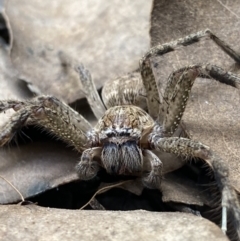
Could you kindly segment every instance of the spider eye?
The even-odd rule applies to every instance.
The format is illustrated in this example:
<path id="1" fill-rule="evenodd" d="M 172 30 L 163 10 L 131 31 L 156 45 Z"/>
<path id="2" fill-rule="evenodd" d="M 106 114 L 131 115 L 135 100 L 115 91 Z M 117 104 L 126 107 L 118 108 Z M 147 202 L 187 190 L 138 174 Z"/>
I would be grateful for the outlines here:
<path id="1" fill-rule="evenodd" d="M 108 173 L 123 174 L 129 174 L 141 172 L 142 168 L 143 159 L 141 150 L 138 146 L 136 141 L 134 140 L 129 140 L 121 143 L 113 142 L 114 141 L 104 143 L 101 156 L 103 165 L 104 167 Z"/>
<path id="2" fill-rule="evenodd" d="M 117 129 L 111 129 L 113 128 L 104 131 L 104 133 L 108 138 L 120 136 L 130 136 L 130 135 L 132 132 L 132 128 L 123 127 L 125 128 L 121 128 L 116 130 Z"/>

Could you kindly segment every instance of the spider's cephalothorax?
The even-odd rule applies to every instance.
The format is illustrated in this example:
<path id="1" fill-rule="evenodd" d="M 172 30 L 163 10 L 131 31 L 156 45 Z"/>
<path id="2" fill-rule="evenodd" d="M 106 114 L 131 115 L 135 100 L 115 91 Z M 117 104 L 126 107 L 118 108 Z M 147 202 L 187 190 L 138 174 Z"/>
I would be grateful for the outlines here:
<path id="1" fill-rule="evenodd" d="M 76 168 L 80 178 L 84 180 L 90 179 L 97 175 L 100 168 L 104 168 L 110 173 L 141 176 L 145 187 L 160 188 L 162 173 L 162 163 L 158 155 L 152 152 L 152 150 L 175 154 L 179 156 L 185 157 L 186 161 L 197 156 L 206 161 L 212 169 L 219 188 L 222 194 L 222 229 L 225 233 L 227 224 L 226 216 L 227 208 L 231 211 L 235 221 L 237 234 L 240 239 L 240 205 L 238 201 L 237 194 L 229 179 L 228 164 L 219 157 L 207 146 L 187 138 L 173 136 L 181 121 L 193 83 L 197 77 L 210 78 L 240 89 L 240 77 L 211 64 L 205 64 L 191 65 L 173 72 L 168 79 L 162 103 L 152 69 L 150 60 L 152 56 L 160 56 L 172 51 L 179 46 L 186 46 L 194 43 L 206 37 L 212 40 L 227 54 L 240 64 L 240 55 L 209 30 L 205 30 L 178 40 L 151 48 L 140 61 L 140 73 L 136 72 L 107 84 L 103 88 L 103 103 L 99 96 L 90 74 L 82 65 L 73 61 L 66 61 L 74 65 L 80 76 L 81 83 L 91 108 L 99 121 L 94 129 L 86 119 L 63 102 L 54 97 L 48 96 L 42 96 L 29 100 L 24 101 L 10 100 L 0 101 L 0 112 L 13 108 L 16 112 L 6 124 L 0 130 L 0 147 L 9 141 L 17 130 L 23 126 L 29 124 L 39 125 L 47 129 L 71 145 L 82 154 L 81 159 Z M 145 102 L 146 112 L 137 106 Z"/>
<path id="2" fill-rule="evenodd" d="M 87 156 L 90 159 L 85 163 L 89 165 L 84 167 L 83 166 L 81 161 L 77 167 L 80 178 L 85 179 L 93 178 L 93 173 L 91 172 L 90 176 L 86 175 L 86 168 L 92 168 L 88 163 L 93 163 L 94 166 L 98 165 L 104 167 L 108 173 L 124 175 L 141 175 L 143 171 L 143 160 L 144 156 L 143 149 L 149 148 L 148 137 L 152 131 L 155 124 L 154 120 L 143 110 L 137 106 L 129 105 L 125 105 L 121 106 L 116 106 L 109 108 L 98 122 L 94 129 L 89 133 L 89 144 L 91 148 L 84 151 L 82 156 L 86 161 Z M 93 160 L 89 161 L 96 156 L 98 156 L 99 152 L 101 157 L 97 162 Z M 160 184 L 157 183 L 152 186 L 156 187 Z M 95 154 L 93 154 L 92 150 L 93 146 Z M 161 173 L 157 173 L 158 177 Z"/>

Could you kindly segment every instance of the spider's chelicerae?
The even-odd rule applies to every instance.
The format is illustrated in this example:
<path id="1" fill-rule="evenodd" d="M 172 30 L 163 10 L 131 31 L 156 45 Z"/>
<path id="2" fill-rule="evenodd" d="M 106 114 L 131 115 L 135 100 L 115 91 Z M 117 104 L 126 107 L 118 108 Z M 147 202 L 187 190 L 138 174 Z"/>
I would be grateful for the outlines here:
<path id="1" fill-rule="evenodd" d="M 144 185 L 149 188 L 160 188 L 162 176 L 162 160 L 151 150 L 157 150 L 189 158 L 196 157 L 206 160 L 212 168 L 220 190 L 222 194 L 222 229 L 226 232 L 226 213 L 228 208 L 235 217 L 238 234 L 240 238 L 240 208 L 235 190 L 231 185 L 228 176 L 228 166 L 222 159 L 212 152 L 209 147 L 199 142 L 180 137 L 172 137 L 179 125 L 194 81 L 197 77 L 212 78 L 220 82 L 240 88 L 240 77 L 211 64 L 200 64 L 185 67 L 173 72 L 169 77 L 166 89 L 161 103 L 157 86 L 151 67 L 150 60 L 151 56 L 159 56 L 172 51 L 177 47 L 189 45 L 205 37 L 209 37 L 224 51 L 236 61 L 240 63 L 240 55 L 238 54 L 209 30 L 205 30 L 178 40 L 151 48 L 140 61 L 140 70 L 143 84 L 145 89 L 148 113 L 138 106 L 143 96 L 136 91 L 137 77 L 138 73 L 132 74 L 131 79 L 121 78 L 113 82 L 114 88 L 104 89 L 103 104 L 94 85 L 89 72 L 81 65 L 74 66 L 78 72 L 89 103 L 99 122 L 93 128 L 89 122 L 63 102 L 52 96 L 40 96 L 30 100 L 22 101 L 10 100 L 0 101 L 0 112 L 13 108 L 16 112 L 0 131 L 0 147 L 8 142 L 20 127 L 31 124 L 39 125 L 49 130 L 65 141 L 73 146 L 82 154 L 81 159 L 76 168 L 81 180 L 87 180 L 96 176 L 100 168 L 104 168 L 109 173 L 141 176 Z"/>

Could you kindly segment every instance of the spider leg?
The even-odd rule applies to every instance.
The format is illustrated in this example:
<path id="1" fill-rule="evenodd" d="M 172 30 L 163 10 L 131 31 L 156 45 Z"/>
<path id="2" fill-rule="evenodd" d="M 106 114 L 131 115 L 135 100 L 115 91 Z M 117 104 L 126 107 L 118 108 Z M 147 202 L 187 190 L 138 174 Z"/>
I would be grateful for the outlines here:
<path id="1" fill-rule="evenodd" d="M 0 101 L 0 113 L 12 108 L 13 109 L 16 111 L 20 109 L 24 103 L 23 101 L 11 100 L 2 100 L 4 101 Z"/>
<path id="2" fill-rule="evenodd" d="M 84 150 L 88 140 L 86 134 L 91 128 L 90 123 L 86 120 L 79 114 L 63 102 L 54 97 L 48 96 L 39 96 L 32 100 L 20 101 L 10 100 L 4 101 L 0 101 L 0 112 L 4 111 L 11 108 L 17 111 L 12 116 L 9 122 L 5 123 L 1 128 L 0 137 L 0 146 L 2 146 L 10 140 L 14 135 L 17 130 L 24 126 L 29 124 L 41 126 L 76 148 L 77 150 L 82 152 Z"/>
<path id="3" fill-rule="evenodd" d="M 230 46 L 220 39 L 215 35 L 208 29 L 204 31 L 200 31 L 194 34 L 189 35 L 185 37 L 162 45 L 158 45 L 150 49 L 143 57 L 140 61 L 140 69 L 143 82 L 145 88 L 147 93 L 147 102 L 149 113 L 153 118 L 159 118 L 159 121 L 162 121 L 161 116 L 157 115 L 159 109 L 159 105 L 160 101 L 159 93 L 151 65 L 150 58 L 156 56 L 160 56 L 170 52 L 174 51 L 177 47 L 190 45 L 195 43 L 199 41 L 204 38 L 209 38 L 213 40 L 221 49 L 237 62 L 240 63 L 240 54 L 233 50 Z"/>
<path id="4" fill-rule="evenodd" d="M 90 72 L 81 64 L 79 64 L 75 66 L 75 70 L 78 72 L 84 93 L 93 112 L 96 118 L 99 119 L 103 116 L 106 110 L 106 109 L 100 98 L 95 85 L 93 81 Z"/>
<path id="5" fill-rule="evenodd" d="M 84 93 L 85 98 L 86 97 L 89 104 L 94 114 L 97 119 L 101 118 L 104 114 L 106 110 L 105 106 L 104 106 L 98 93 L 95 85 L 93 81 L 90 73 L 80 62 L 63 52 L 59 52 L 59 57 L 63 65 L 70 67 L 72 69 L 74 68 L 79 75 L 79 76 L 81 83 L 81 88 Z"/>
<path id="6" fill-rule="evenodd" d="M 163 103 L 160 111 L 163 116 L 163 132 L 164 136 L 172 136 L 179 124 L 183 115 L 187 102 L 190 92 L 194 82 L 197 77 L 212 78 L 218 81 L 232 86 L 240 89 L 240 76 L 230 72 L 228 72 L 214 65 L 208 64 L 199 64 L 186 67 L 173 72 L 169 77 L 163 98 L 164 102 Z"/>
<path id="7" fill-rule="evenodd" d="M 144 169 L 148 171 L 150 170 L 150 171 L 147 175 L 142 178 L 142 181 L 145 187 L 157 189 L 160 189 L 161 185 L 162 173 L 162 167 L 163 165 L 160 159 L 154 153 L 149 150 L 143 150 L 143 155 L 145 158 Z"/>
<path id="8" fill-rule="evenodd" d="M 212 169 L 219 188 L 222 194 L 222 213 L 226 215 L 226 210 L 230 210 L 235 220 L 235 224 L 238 235 L 240 238 L 240 203 L 239 205 L 237 194 L 234 188 L 231 184 L 229 178 L 229 171 L 228 164 L 214 153 L 209 147 L 199 142 L 194 141 L 186 138 L 170 137 L 162 137 L 158 134 L 152 133 L 149 139 L 150 144 L 152 148 L 165 152 L 171 153 L 182 156 L 189 157 L 196 157 L 200 158 L 204 160 L 209 164 Z M 223 232 L 226 232 L 227 216 L 223 214 L 222 219 L 222 228 Z"/>
<path id="9" fill-rule="evenodd" d="M 93 147 L 93 148 L 83 151 L 81 158 L 81 161 L 77 164 L 76 169 L 77 172 L 80 179 L 81 180 L 89 180 L 95 177 L 97 174 L 100 168 L 99 162 L 95 160 L 94 161 L 94 157 L 99 156 L 101 156 L 101 152 L 102 148 L 100 147 Z"/>

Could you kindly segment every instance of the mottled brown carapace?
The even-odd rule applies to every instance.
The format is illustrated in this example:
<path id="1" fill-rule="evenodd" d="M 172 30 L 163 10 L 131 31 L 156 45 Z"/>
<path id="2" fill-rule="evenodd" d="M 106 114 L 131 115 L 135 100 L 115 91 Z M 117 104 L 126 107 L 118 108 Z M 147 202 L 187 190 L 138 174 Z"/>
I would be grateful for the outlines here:
<path id="1" fill-rule="evenodd" d="M 76 167 L 80 179 L 88 180 L 96 176 L 99 170 L 103 167 L 109 174 L 131 175 L 140 177 L 144 185 L 149 188 L 161 188 L 163 162 L 154 150 L 173 154 L 184 157 L 186 161 L 196 157 L 205 160 L 213 170 L 219 189 L 222 194 L 222 230 L 226 232 L 227 224 L 226 211 L 230 210 L 235 220 L 237 233 L 240 239 L 240 207 L 235 189 L 230 183 L 227 163 L 219 157 L 207 146 L 198 141 L 194 141 L 190 139 L 181 137 L 173 137 L 178 127 L 182 118 L 192 86 L 197 77 L 210 78 L 237 88 L 240 86 L 240 77 L 211 64 L 204 64 L 190 65 L 175 71 L 169 76 L 164 94 L 160 97 L 151 64 L 151 57 L 158 56 L 174 51 L 177 47 L 190 45 L 204 38 L 210 38 L 227 54 L 240 64 L 240 55 L 209 30 L 205 30 L 178 40 L 151 48 L 140 61 L 140 70 L 107 83 L 103 88 L 103 102 L 99 95 L 89 72 L 84 66 L 74 61 L 69 61 L 76 69 L 79 74 L 83 90 L 93 112 L 99 121 L 94 128 L 86 119 L 63 102 L 52 96 L 39 96 L 33 99 L 24 101 L 10 100 L 0 101 L 0 112 L 12 108 L 16 112 L 6 124 L 0 130 L 0 147 L 11 140 L 16 131 L 25 125 L 32 124 L 41 126 L 71 145 L 82 154 L 79 162 Z"/>
<path id="2" fill-rule="evenodd" d="M 137 106 L 129 105 L 124 105 L 122 106 L 115 106 L 108 109 L 102 118 L 100 118 L 97 124 L 94 128 L 91 136 L 94 136 L 96 145 L 101 147 L 101 160 L 103 167 L 110 173 L 121 174 L 141 174 L 143 170 L 143 157 L 142 150 L 148 148 L 148 136 L 151 132 L 155 124 L 154 120 L 143 110 Z"/>

